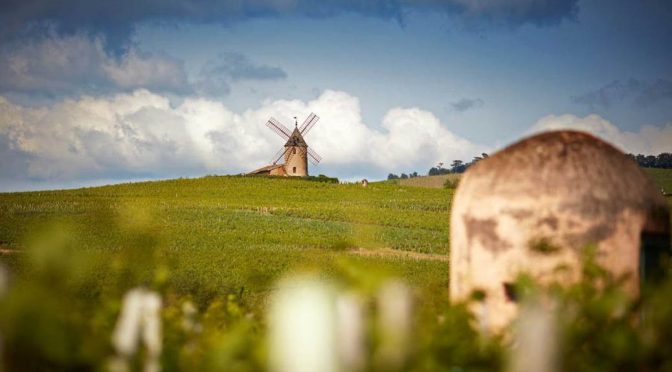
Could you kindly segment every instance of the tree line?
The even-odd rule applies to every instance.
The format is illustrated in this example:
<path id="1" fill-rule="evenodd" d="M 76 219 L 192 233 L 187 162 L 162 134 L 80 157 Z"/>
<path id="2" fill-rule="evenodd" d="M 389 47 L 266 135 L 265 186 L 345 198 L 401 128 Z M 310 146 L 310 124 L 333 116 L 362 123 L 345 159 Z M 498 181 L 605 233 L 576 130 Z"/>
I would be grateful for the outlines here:
<path id="1" fill-rule="evenodd" d="M 407 173 L 402 173 L 399 175 L 391 173 L 387 175 L 389 176 L 387 178 L 388 180 L 401 179 L 406 179 L 410 178 L 419 177 L 418 172 L 412 172 L 412 173 L 405 174 Z"/>
<path id="2" fill-rule="evenodd" d="M 649 168 L 663 168 L 668 169 L 672 168 L 672 153 L 661 153 L 656 156 L 652 155 L 644 155 L 640 154 L 636 155 L 632 154 L 627 154 L 627 156 L 634 160 L 640 167 Z"/>
<path id="3" fill-rule="evenodd" d="M 672 169 L 672 153 L 661 153 L 656 156 L 652 155 L 632 154 L 626 154 L 641 167 L 648 168 L 659 168 Z M 455 173 L 463 173 L 471 166 L 481 160 L 488 158 L 488 153 L 482 153 L 481 156 L 475 156 L 471 162 L 464 162 L 461 160 L 454 160 L 448 167 L 444 167 L 444 163 L 438 163 L 438 165 L 429 169 L 427 175 L 431 176 Z M 400 179 L 404 179 L 418 177 L 418 172 L 407 173 L 402 173 L 399 175 L 392 173 L 388 174 L 387 180 Z"/>
<path id="4" fill-rule="evenodd" d="M 452 173 L 462 173 L 468 169 L 471 166 L 477 162 L 488 157 L 488 153 L 482 153 L 481 156 L 475 156 L 471 162 L 464 162 L 461 160 L 454 160 L 448 168 L 444 168 L 444 163 L 440 163 L 435 167 L 430 168 L 427 174 L 430 176 L 447 174 Z M 413 172 L 408 174 L 402 173 L 399 175 L 392 173 L 388 174 L 387 180 L 400 179 L 404 179 L 418 177 L 418 172 Z"/>

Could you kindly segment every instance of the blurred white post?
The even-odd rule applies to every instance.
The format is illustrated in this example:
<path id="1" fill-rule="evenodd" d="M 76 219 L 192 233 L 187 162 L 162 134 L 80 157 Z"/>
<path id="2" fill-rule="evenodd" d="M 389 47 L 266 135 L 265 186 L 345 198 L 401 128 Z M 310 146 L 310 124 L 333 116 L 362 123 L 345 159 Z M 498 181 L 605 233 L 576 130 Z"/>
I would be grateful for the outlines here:
<path id="1" fill-rule="evenodd" d="M 411 291 L 404 283 L 397 281 L 390 281 L 383 286 L 379 292 L 378 297 L 378 330 L 380 333 L 380 343 L 376 355 L 376 364 L 385 370 L 398 370 L 403 368 L 408 354 L 408 350 L 411 334 L 411 318 L 412 308 Z"/>
<path id="2" fill-rule="evenodd" d="M 341 368 L 346 371 L 360 371 L 364 369 L 366 364 L 365 341 L 365 334 L 364 313 L 362 299 L 358 296 L 354 294 L 338 295 L 336 307 L 337 311 L 337 322 L 338 348 Z"/>
<path id="3" fill-rule="evenodd" d="M 269 317 L 269 367 L 271 371 L 284 372 L 334 372 L 339 370 L 337 346 L 335 296 L 334 290 L 327 284 L 319 280 L 308 277 L 287 279 L 280 283 L 277 293 L 273 296 Z"/>
<path id="4" fill-rule="evenodd" d="M 122 310 L 112 336 L 112 343 L 118 355 L 109 363 L 109 369 L 113 371 L 129 371 L 129 359 L 136 353 L 140 340 L 144 344 L 147 353 L 144 370 L 148 372 L 155 372 L 160 370 L 159 359 L 162 347 L 162 338 L 160 312 L 162 304 L 160 295 L 142 288 L 138 288 L 128 291 L 123 299 Z"/>
<path id="5" fill-rule="evenodd" d="M 143 307 L 143 331 L 142 336 L 147 354 L 144 368 L 145 372 L 156 372 L 160 371 L 160 357 L 162 349 L 162 343 L 161 312 L 162 302 L 160 296 L 153 292 L 146 292 Z"/>
<path id="6" fill-rule="evenodd" d="M 559 371 L 557 349 L 557 338 L 556 319 L 552 310 L 545 307 L 536 300 L 529 303 L 523 303 L 514 327 L 514 342 L 510 351 L 508 372 L 554 372 Z"/>

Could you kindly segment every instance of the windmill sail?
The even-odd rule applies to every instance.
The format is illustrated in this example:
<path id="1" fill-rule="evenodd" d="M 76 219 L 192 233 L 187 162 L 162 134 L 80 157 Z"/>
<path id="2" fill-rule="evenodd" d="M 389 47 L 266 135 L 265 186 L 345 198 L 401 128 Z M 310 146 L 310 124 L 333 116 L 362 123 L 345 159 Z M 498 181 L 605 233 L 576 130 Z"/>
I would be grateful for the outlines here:
<path id="1" fill-rule="evenodd" d="M 312 128 L 316 123 L 319 119 L 319 118 L 320 117 L 313 113 L 311 113 L 305 120 L 299 128 L 299 132 L 303 135 L 307 134 Z"/>
<path id="2" fill-rule="evenodd" d="M 271 163 L 275 165 L 284 155 L 287 150 L 288 152 L 288 148 L 282 148 L 273 156 L 272 161 Z"/>
<path id="3" fill-rule="evenodd" d="M 274 118 L 272 116 L 265 125 L 268 127 L 281 137 L 285 139 L 289 139 L 289 136 L 290 138 L 292 132 L 286 127 L 281 123 Z"/>
<path id="4" fill-rule="evenodd" d="M 322 157 L 313 150 L 310 148 L 308 148 L 308 155 L 310 159 L 311 163 L 312 163 L 315 165 L 316 165 L 321 161 Z"/>

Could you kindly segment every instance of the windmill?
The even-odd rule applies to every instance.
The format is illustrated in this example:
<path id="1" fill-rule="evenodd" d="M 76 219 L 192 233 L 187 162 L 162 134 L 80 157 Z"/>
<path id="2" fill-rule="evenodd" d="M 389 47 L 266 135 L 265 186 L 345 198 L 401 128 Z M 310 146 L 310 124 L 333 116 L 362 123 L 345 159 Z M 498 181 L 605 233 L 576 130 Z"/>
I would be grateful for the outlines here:
<path id="1" fill-rule="evenodd" d="M 299 127 L 295 117 L 295 127 L 292 131 L 276 119 L 272 117 L 267 121 L 266 126 L 286 141 L 285 145 L 276 153 L 272 160 L 272 164 L 254 171 L 249 174 L 263 174 L 293 176 L 308 176 L 308 160 L 316 166 L 321 160 L 321 156 L 309 147 L 303 138 L 315 125 L 320 118 L 312 112 Z M 277 163 L 284 158 L 284 164 Z"/>

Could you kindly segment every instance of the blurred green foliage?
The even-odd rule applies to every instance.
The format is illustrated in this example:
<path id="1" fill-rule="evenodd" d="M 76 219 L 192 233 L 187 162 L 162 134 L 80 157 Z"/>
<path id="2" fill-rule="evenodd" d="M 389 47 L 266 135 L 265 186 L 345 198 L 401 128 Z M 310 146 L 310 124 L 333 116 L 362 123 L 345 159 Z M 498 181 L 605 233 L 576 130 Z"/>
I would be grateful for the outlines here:
<path id="1" fill-rule="evenodd" d="M 387 183 L 362 186 L 238 177 L 209 177 L 201 179 L 155 182 L 68 191 L 0 194 L 0 242 L 17 253 L 0 257 L 0 264 L 9 271 L 8 287 L 0 297 L 0 336 L 2 340 L 2 364 L 6 370 L 80 370 L 102 369 L 114 353 L 110 339 L 125 291 L 142 285 L 159 293 L 163 299 L 163 350 L 161 363 L 164 370 L 217 370 L 254 371 L 266 368 L 266 302 L 278 279 L 289 272 L 308 271 L 338 284 L 342 289 L 360 294 L 370 305 L 377 290 L 389 278 L 401 278 L 412 287 L 415 307 L 407 370 L 505 370 L 510 337 L 479 334 L 465 304 L 448 304 L 448 268 L 446 262 L 398 257 L 358 256 L 349 252 L 350 247 L 389 247 L 421 252 L 447 253 L 448 210 L 453 190 L 409 188 Z M 558 313 L 561 370 L 672 370 L 672 281 L 667 279 L 657 285 L 643 288 L 641 298 L 633 299 L 622 290 L 624 278 L 611 277 L 587 255 L 584 265 L 584 282 L 569 286 L 552 285 L 542 288 L 523 276 L 517 284 L 522 301 L 538 295 L 553 299 Z M 375 329 L 369 329 L 367 347 L 372 356 L 377 348 Z"/>

